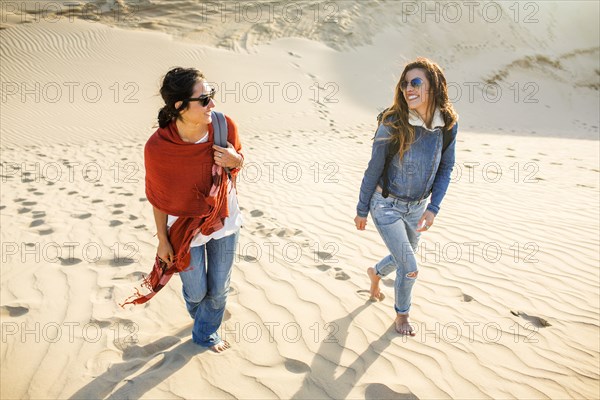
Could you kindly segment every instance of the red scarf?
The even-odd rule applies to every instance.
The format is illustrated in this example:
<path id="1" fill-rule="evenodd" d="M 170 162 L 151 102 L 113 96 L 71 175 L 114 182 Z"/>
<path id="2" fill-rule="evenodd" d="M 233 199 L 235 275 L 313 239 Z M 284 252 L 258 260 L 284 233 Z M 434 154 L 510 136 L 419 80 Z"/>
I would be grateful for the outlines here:
<path id="1" fill-rule="evenodd" d="M 179 135 L 174 121 L 166 127 L 158 129 L 147 141 L 144 152 L 146 175 L 146 196 L 152 205 L 165 213 L 179 217 L 169 229 L 169 239 L 175 254 L 174 262 L 170 267 L 156 255 L 152 272 L 144 280 L 141 286 L 150 290 L 150 294 L 142 295 L 136 288 L 136 294 L 128 298 L 121 306 L 128 304 L 143 304 L 154 296 L 169 280 L 174 273 L 184 271 L 190 264 L 190 245 L 193 238 L 197 233 L 208 235 L 222 228 L 224 219 L 229 215 L 227 201 L 227 175 L 223 168 L 213 163 L 213 148 L 214 141 L 213 126 L 209 125 L 209 137 L 207 142 L 198 144 L 184 142 Z M 239 151 L 236 127 L 228 117 L 228 137 L 233 134 L 231 141 Z"/>

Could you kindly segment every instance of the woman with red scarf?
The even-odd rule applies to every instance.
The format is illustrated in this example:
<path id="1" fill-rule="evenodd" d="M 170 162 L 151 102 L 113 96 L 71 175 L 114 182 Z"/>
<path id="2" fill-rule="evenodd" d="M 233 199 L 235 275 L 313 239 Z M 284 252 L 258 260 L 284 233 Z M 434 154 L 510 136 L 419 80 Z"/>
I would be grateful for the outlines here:
<path id="1" fill-rule="evenodd" d="M 145 146 L 146 195 L 152 205 L 157 229 L 158 245 L 156 260 L 152 273 L 145 279 L 145 286 L 152 292 L 140 296 L 128 303 L 141 304 L 153 297 L 166 283 L 175 272 L 179 272 L 183 285 L 183 295 L 187 309 L 194 322 L 192 333 L 193 342 L 221 353 L 230 346 L 217 332 L 224 314 L 234 256 L 242 220 L 234 181 L 243 161 L 237 127 L 226 115 L 228 147 L 215 146 L 211 111 L 215 107 L 214 92 L 201 72 L 192 68 L 174 68 L 165 75 L 160 92 L 165 104 L 158 114 L 159 128 L 150 138 Z M 225 170 L 230 169 L 231 180 Z"/>

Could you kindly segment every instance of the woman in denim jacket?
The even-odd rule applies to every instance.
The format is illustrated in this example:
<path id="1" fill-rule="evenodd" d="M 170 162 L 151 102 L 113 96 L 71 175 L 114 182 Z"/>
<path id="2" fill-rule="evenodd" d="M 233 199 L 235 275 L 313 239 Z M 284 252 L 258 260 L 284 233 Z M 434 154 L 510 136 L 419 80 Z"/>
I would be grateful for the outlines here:
<path id="1" fill-rule="evenodd" d="M 396 87 L 393 105 L 383 113 L 382 122 L 378 128 L 374 140 L 372 155 L 362 181 L 355 223 L 358 230 L 365 230 L 368 212 L 391 254 L 367 270 L 371 282 L 370 294 L 372 300 L 383 300 L 379 285 L 381 278 L 396 270 L 395 291 L 396 330 L 401 334 L 415 336 L 414 330 L 409 321 L 409 311 L 411 304 L 411 291 L 418 274 L 416 252 L 420 233 L 431 228 L 449 184 L 454 163 L 458 116 L 448 98 L 446 80 L 439 66 L 426 58 L 418 58 L 406 66 Z M 390 147 L 394 153 L 384 175 L 386 156 Z"/>

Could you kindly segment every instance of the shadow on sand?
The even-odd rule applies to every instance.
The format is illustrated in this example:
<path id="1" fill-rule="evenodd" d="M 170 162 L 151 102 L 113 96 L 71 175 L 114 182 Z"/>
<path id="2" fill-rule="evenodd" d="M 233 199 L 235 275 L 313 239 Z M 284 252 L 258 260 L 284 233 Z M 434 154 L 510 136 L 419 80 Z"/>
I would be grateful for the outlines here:
<path id="1" fill-rule="evenodd" d="M 356 384 L 368 369 L 374 363 L 390 344 L 392 339 L 398 337 L 393 324 L 380 338 L 370 344 L 364 352 L 336 378 L 336 370 L 342 370 L 339 364 L 343 350 L 344 351 L 350 325 L 356 316 L 373 303 L 367 301 L 345 317 L 329 322 L 336 327 L 335 340 L 324 340 L 316 353 L 300 389 L 291 398 L 296 400 L 307 399 L 320 399 L 324 398 L 345 399 Z M 370 383 L 365 390 L 365 399 L 370 400 L 396 399 L 409 400 L 419 400 L 413 393 L 399 393 L 380 383 Z"/>
<path id="2" fill-rule="evenodd" d="M 113 365 L 106 371 L 72 395 L 70 399 L 74 400 L 85 399 L 139 399 L 146 393 L 172 375 L 188 363 L 192 357 L 208 350 L 197 345 L 190 339 L 182 343 L 182 337 L 189 336 L 190 327 L 186 327 L 174 336 L 166 336 L 144 346 L 131 346 L 124 349 L 123 354 L 123 362 Z M 152 360 L 160 355 L 164 356 L 161 360 L 138 376 L 132 379 L 127 379 L 142 369 Z M 127 382 L 113 393 L 114 389 L 122 382 Z"/>

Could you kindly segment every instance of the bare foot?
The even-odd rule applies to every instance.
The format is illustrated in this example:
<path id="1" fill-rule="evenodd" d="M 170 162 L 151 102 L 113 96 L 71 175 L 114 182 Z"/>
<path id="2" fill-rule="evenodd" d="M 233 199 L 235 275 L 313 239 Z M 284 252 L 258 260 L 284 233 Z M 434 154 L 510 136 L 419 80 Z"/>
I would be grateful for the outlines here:
<path id="1" fill-rule="evenodd" d="M 413 328 L 410 323 L 408 314 L 399 314 L 398 312 L 395 322 L 395 328 L 398 333 L 402 335 L 413 336 L 417 335 L 416 334 L 413 329 Z"/>
<path id="2" fill-rule="evenodd" d="M 220 342 L 210 347 L 210 348 L 213 352 L 218 353 L 222 352 L 230 348 L 231 347 L 229 343 L 226 341 L 222 341 Z"/>
<path id="3" fill-rule="evenodd" d="M 367 273 L 369 277 L 371 282 L 370 289 L 370 301 L 382 301 L 385 297 L 383 293 L 382 294 L 379 287 L 379 283 L 381 279 L 376 273 L 374 267 L 367 268 Z"/>

